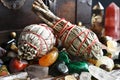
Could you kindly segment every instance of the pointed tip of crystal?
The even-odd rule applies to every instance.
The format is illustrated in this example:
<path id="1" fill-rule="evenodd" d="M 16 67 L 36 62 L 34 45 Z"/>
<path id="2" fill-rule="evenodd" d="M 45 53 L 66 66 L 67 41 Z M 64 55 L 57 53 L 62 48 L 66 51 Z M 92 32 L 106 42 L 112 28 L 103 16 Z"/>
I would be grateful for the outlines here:
<path id="1" fill-rule="evenodd" d="M 116 5 L 116 3 L 112 2 L 111 1 L 110 6 L 112 4 Z"/>
<path id="2" fill-rule="evenodd" d="M 103 10 L 104 9 L 103 5 L 99 2 L 98 2 L 100 9 Z"/>
<path id="3" fill-rule="evenodd" d="M 114 6 L 113 5 L 117 7 L 119 6 L 115 3 L 113 2 L 112 2 L 108 5 L 110 6 Z"/>
<path id="4" fill-rule="evenodd" d="M 93 8 L 93 10 L 104 10 L 104 8 L 100 2 L 98 2 Z"/>

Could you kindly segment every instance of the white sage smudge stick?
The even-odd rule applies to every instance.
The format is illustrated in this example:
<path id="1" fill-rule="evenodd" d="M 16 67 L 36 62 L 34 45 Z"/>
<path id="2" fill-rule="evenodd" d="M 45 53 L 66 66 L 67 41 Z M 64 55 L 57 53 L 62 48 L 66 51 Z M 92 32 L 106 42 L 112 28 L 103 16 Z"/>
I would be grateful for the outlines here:
<path id="1" fill-rule="evenodd" d="M 32 60 L 33 59 L 41 57 L 44 55 L 53 48 L 54 45 L 56 40 L 51 28 L 49 27 L 45 24 L 38 24 L 40 25 L 36 24 L 31 24 L 33 25 L 26 26 L 21 33 L 18 41 L 18 57 L 22 59 Z"/>
<path id="2" fill-rule="evenodd" d="M 95 33 L 94 33 L 88 29 L 83 27 L 79 27 L 76 25 L 74 25 L 64 19 L 62 19 L 54 15 L 43 2 L 42 0 L 35 0 L 33 4 L 33 9 L 34 13 L 38 15 L 38 17 L 51 27 L 52 27 L 55 32 L 58 36 L 62 42 L 62 44 L 66 49 L 69 54 L 76 56 L 80 56 L 81 59 L 86 59 L 93 58 L 97 59 L 102 56 L 101 51 L 102 51 L 101 44 L 98 39 Z"/>

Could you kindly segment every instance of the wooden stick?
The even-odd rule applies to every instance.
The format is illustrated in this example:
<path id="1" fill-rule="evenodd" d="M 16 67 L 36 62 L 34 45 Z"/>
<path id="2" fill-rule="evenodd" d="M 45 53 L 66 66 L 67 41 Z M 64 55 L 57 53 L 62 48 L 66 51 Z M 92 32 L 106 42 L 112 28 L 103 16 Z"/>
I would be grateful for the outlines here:
<path id="1" fill-rule="evenodd" d="M 38 3 L 42 5 L 42 6 L 45 10 L 49 11 L 48 7 L 44 4 L 42 0 L 37 0 Z"/>
<path id="2" fill-rule="evenodd" d="M 39 19 L 40 18 L 47 24 L 50 26 L 53 26 L 53 23 L 52 23 L 46 19 L 38 12 L 35 13 L 38 15 Z"/>
<path id="3" fill-rule="evenodd" d="M 47 17 L 49 17 L 54 20 L 59 20 L 60 18 L 54 15 L 43 2 L 42 0 L 41 1 L 40 3 L 40 0 L 39 1 L 40 4 L 38 4 L 38 1 L 34 3 L 32 4 L 34 5 L 32 5 L 34 9 L 42 14 L 43 14 Z"/>

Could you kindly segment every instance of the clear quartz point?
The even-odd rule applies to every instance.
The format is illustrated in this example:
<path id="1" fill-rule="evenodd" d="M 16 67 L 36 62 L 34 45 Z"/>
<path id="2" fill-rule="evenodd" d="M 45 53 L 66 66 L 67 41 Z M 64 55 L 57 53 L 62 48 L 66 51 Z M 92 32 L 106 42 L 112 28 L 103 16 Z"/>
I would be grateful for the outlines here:
<path id="1" fill-rule="evenodd" d="M 35 77 L 39 78 L 43 78 L 48 76 L 48 67 L 44 67 L 37 65 L 31 65 L 26 68 L 26 72 L 28 72 L 29 77 L 32 78 L 37 78 Z"/>
<path id="2" fill-rule="evenodd" d="M 95 77 L 96 79 L 101 80 L 118 80 L 116 76 L 109 74 L 110 73 L 98 67 L 91 65 L 90 65 L 88 69 L 91 75 Z"/>
<path id="3" fill-rule="evenodd" d="M 21 73 L 17 73 L 6 76 L 2 76 L 1 75 L 0 80 L 18 80 L 16 79 L 21 80 L 26 80 L 28 76 L 28 73 L 26 72 L 19 72 Z"/>
<path id="4" fill-rule="evenodd" d="M 120 80 L 120 69 L 118 70 L 113 70 L 110 72 L 109 73 L 109 74 L 114 76 L 117 77 L 117 80 Z"/>

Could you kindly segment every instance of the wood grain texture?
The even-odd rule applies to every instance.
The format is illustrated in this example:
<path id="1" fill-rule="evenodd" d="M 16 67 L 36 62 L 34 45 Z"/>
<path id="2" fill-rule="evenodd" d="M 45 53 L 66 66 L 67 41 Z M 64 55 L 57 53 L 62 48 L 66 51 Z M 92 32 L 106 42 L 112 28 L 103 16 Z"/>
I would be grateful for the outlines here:
<path id="1" fill-rule="evenodd" d="M 91 14 L 92 10 L 91 12 L 92 9 L 92 0 L 83 0 L 86 2 L 82 2 L 81 0 L 77 0 L 76 6 L 77 4 L 76 9 L 76 19 L 77 23 L 80 22 L 82 22 L 82 24 L 88 27 L 90 27 L 91 23 Z M 90 1 L 91 4 L 89 4 L 89 1 Z"/>
<path id="2" fill-rule="evenodd" d="M 77 0 L 56 0 L 56 4 L 55 8 L 56 6 L 55 11 L 56 15 L 61 18 L 64 18 L 72 23 L 75 23 L 75 8 L 76 2 L 75 1 Z"/>
<path id="3" fill-rule="evenodd" d="M 25 4 L 22 6 L 23 7 L 17 10 L 11 10 L 7 8 L 0 2 L 0 31 L 5 30 L 6 30 L 21 29 L 25 27 L 27 25 L 29 25 L 35 23 L 39 23 L 40 21 L 40 19 L 32 12 L 31 7 L 32 9 L 32 4 L 34 0 L 26 0 Z"/>

